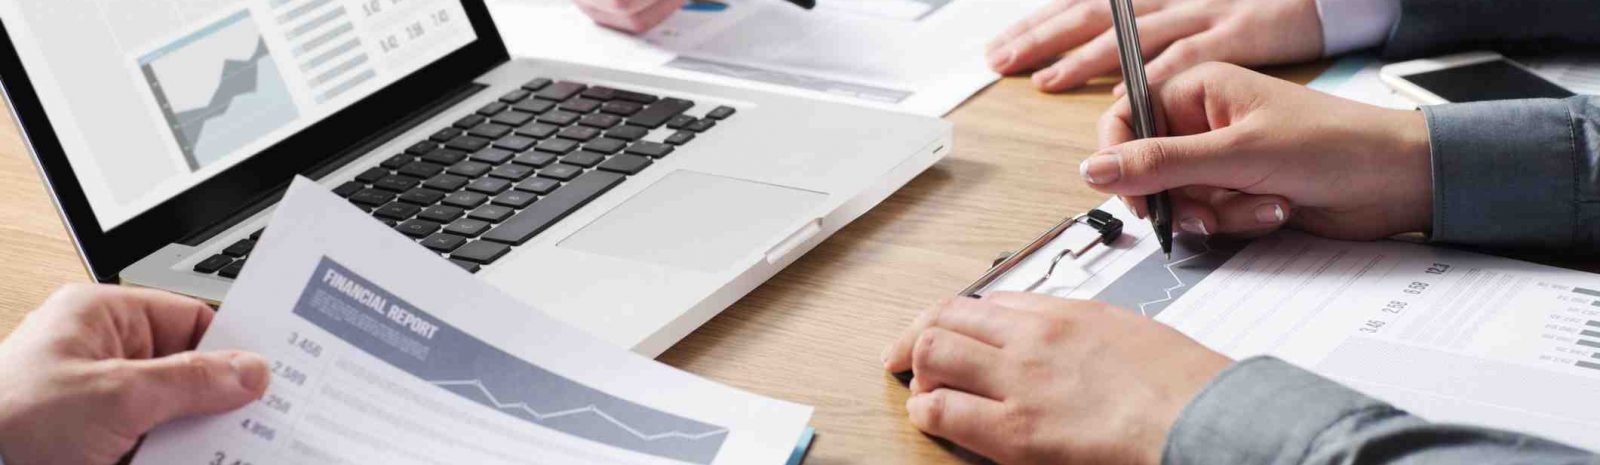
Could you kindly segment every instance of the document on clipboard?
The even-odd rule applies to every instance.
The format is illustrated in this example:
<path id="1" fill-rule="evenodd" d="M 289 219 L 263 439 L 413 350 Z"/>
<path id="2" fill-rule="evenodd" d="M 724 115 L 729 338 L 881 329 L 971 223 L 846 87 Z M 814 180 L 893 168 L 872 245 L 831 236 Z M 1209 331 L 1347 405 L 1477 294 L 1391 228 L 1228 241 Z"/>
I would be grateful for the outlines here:
<path id="1" fill-rule="evenodd" d="M 811 442 L 810 407 L 759 396 L 693 376 L 608 344 L 526 306 L 367 217 L 350 204 L 302 178 L 289 189 L 259 247 L 199 346 L 201 350 L 236 349 L 257 352 L 272 360 L 270 385 L 263 399 L 235 411 L 166 424 L 150 434 L 133 460 L 134 465 L 197 463 L 237 464 L 442 463 L 503 464 L 797 464 Z"/>
<path id="2" fill-rule="evenodd" d="M 1170 263 L 1161 255 L 1148 222 L 1138 221 L 1122 203 L 1113 199 L 1099 208 L 1125 220 L 1124 236 L 1105 247 L 1095 247 L 1075 261 L 1065 261 L 1037 292 L 1071 298 L 1100 300 L 1154 318 L 1235 359 L 1271 354 L 1432 420 L 1473 424 L 1532 433 L 1591 449 L 1600 449 L 1600 405 L 1586 400 L 1600 390 L 1600 275 L 1469 252 L 1400 241 L 1347 242 L 1324 239 L 1288 230 L 1250 241 L 1181 235 Z M 1093 240 L 1095 232 L 1086 228 L 1067 232 L 991 286 L 989 290 L 1022 290 L 1039 278 L 1059 251 Z"/>

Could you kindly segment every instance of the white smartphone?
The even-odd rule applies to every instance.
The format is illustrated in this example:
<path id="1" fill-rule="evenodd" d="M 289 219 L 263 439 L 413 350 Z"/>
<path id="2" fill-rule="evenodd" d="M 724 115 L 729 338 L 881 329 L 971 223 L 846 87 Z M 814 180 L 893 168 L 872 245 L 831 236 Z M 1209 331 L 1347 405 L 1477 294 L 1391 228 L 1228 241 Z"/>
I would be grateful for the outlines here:
<path id="1" fill-rule="evenodd" d="M 1530 98 L 1570 98 L 1574 93 L 1534 73 L 1524 66 L 1493 52 L 1473 52 L 1397 63 L 1384 66 L 1379 72 L 1380 80 L 1400 94 L 1422 105 Z"/>

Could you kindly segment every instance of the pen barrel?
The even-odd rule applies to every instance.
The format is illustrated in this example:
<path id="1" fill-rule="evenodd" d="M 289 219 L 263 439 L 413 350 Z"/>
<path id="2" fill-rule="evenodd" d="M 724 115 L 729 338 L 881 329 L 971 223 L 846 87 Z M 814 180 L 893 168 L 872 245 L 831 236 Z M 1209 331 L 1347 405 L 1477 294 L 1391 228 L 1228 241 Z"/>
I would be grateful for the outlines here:
<path id="1" fill-rule="evenodd" d="M 1113 29 L 1117 39 L 1120 65 L 1132 113 L 1132 126 L 1138 139 L 1157 137 L 1156 122 L 1142 55 L 1135 13 L 1130 0 L 1110 0 L 1113 19 Z"/>

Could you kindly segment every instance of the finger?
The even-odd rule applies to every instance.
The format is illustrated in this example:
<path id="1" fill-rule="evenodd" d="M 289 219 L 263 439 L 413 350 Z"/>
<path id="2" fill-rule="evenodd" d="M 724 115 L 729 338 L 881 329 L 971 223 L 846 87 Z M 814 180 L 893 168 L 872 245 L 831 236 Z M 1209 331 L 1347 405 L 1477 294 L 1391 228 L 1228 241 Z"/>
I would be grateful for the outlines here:
<path id="1" fill-rule="evenodd" d="M 1080 163 L 1080 174 L 1092 188 L 1104 192 L 1122 195 L 1147 195 L 1184 186 L 1201 185 L 1237 189 L 1253 184 L 1258 180 L 1244 155 L 1249 150 L 1234 143 L 1233 129 L 1226 128 L 1215 131 L 1188 136 L 1155 138 L 1132 141 L 1110 147 Z"/>
<path id="2" fill-rule="evenodd" d="M 661 0 L 650 2 L 638 2 L 634 4 L 620 5 L 617 10 L 594 7 L 586 4 L 579 4 L 579 8 L 598 23 L 604 26 L 632 33 L 642 33 L 658 25 L 682 7 L 686 0 Z"/>
<path id="3" fill-rule="evenodd" d="M 104 333 L 91 335 L 104 343 L 100 357 L 120 357 L 147 358 L 180 352 L 194 347 L 210 323 L 214 313 L 208 305 L 198 300 L 158 290 L 107 285 L 70 285 L 57 290 L 41 307 L 42 311 L 59 315 L 87 326 L 76 331 L 92 331 Z"/>
<path id="4" fill-rule="evenodd" d="M 1073 3 L 1059 12 L 1038 20 L 1034 24 L 1015 35 L 1004 45 L 996 48 L 990 55 L 992 59 L 991 64 L 998 72 L 1007 74 L 1038 67 L 1060 57 L 1064 53 L 1077 47 L 1110 28 L 1111 19 L 1108 5 L 1095 1 Z"/>
<path id="5" fill-rule="evenodd" d="M 1177 229 L 1185 233 L 1203 236 L 1213 235 L 1217 230 L 1218 220 L 1209 200 L 1215 192 L 1226 192 L 1225 190 L 1206 186 L 1190 186 L 1174 191 L 1174 213 Z"/>
<path id="6" fill-rule="evenodd" d="M 1285 198 L 1273 195 L 1256 195 L 1240 194 L 1218 201 L 1212 205 L 1212 210 L 1216 212 L 1218 222 L 1215 233 L 1221 234 L 1253 236 L 1267 233 L 1279 229 L 1290 220 L 1292 210 L 1289 202 Z"/>
<path id="7" fill-rule="evenodd" d="M 912 352 L 918 337 L 928 328 L 941 328 L 963 334 L 995 347 L 1003 347 L 1005 338 L 1032 323 L 1030 319 L 1007 308 L 985 303 L 978 299 L 958 297 L 945 300 L 920 316 L 910 329 L 884 353 L 885 368 L 892 374 L 912 370 Z"/>
<path id="8" fill-rule="evenodd" d="M 1009 27 L 986 45 L 986 60 L 995 72 L 1006 74 L 1025 68 L 1016 64 L 1019 53 L 1017 43 L 1019 39 L 1059 15 L 1086 2 L 1086 0 L 1057 0 L 1048 4 Z"/>
<path id="9" fill-rule="evenodd" d="M 1173 42 L 1146 66 L 1146 77 L 1148 82 L 1163 82 L 1184 71 L 1209 61 L 1227 61 L 1229 57 L 1223 54 L 1231 48 L 1225 46 L 1223 34 L 1215 31 L 1208 31 Z"/>
<path id="10" fill-rule="evenodd" d="M 1001 381 L 996 379 L 995 368 L 1001 359 L 1001 354 L 997 348 L 961 334 L 939 328 L 930 328 L 920 333 L 913 350 L 913 368 L 916 375 L 910 386 L 913 393 L 925 393 L 941 387 L 948 387 L 999 400 L 1005 399 L 1000 393 Z"/>
<path id="11" fill-rule="evenodd" d="M 1107 30 L 1083 46 L 1067 54 L 1064 58 L 1034 74 L 1032 78 L 1034 85 L 1042 91 L 1056 92 L 1080 86 L 1095 78 L 1117 71 L 1120 66 L 1118 43 L 1114 32 Z M 1141 34 L 1140 40 L 1141 54 L 1146 57 L 1154 56 L 1173 42 L 1204 30 L 1206 26 L 1200 17 L 1185 10 L 1168 10 L 1150 14 L 1139 19 Z"/>
<path id="12" fill-rule="evenodd" d="M 908 399 L 906 406 L 911 423 L 926 434 L 947 439 L 962 447 L 992 459 L 1007 463 L 1015 451 L 1010 445 L 1017 441 L 1011 437 L 1012 429 L 1006 427 L 1007 420 L 1006 407 L 1002 402 L 951 389 L 937 389 L 931 392 L 914 395 Z"/>
<path id="13" fill-rule="evenodd" d="M 161 358 L 145 360 L 116 360 L 118 376 L 128 377 L 122 385 L 128 391 L 121 395 L 135 400 L 140 404 L 131 413 L 135 417 L 127 419 L 142 430 L 182 417 L 223 412 L 238 408 L 261 397 L 267 387 L 269 375 L 266 360 L 259 355 L 243 352 L 220 351 L 216 352 L 186 352 Z"/>

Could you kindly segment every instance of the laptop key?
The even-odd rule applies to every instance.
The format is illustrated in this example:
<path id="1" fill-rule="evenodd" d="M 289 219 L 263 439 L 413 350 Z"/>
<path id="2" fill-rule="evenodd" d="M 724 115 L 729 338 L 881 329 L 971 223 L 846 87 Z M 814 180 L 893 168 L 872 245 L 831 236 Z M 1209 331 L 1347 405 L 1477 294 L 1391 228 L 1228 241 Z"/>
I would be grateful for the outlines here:
<path id="1" fill-rule="evenodd" d="M 218 254 L 207 258 L 198 263 L 193 267 L 193 271 L 205 274 L 212 274 L 231 264 L 234 259 L 225 255 Z"/>
<path id="2" fill-rule="evenodd" d="M 446 147 L 469 153 L 477 151 L 487 147 L 490 143 L 490 140 L 484 138 L 469 136 L 462 136 L 447 142 Z"/>
<path id="3" fill-rule="evenodd" d="M 563 139 L 547 139 L 538 144 L 535 149 L 539 151 L 548 152 L 558 154 L 566 154 L 578 148 L 579 143 L 571 140 Z"/>
<path id="4" fill-rule="evenodd" d="M 380 167 L 391 170 L 397 169 L 406 164 L 415 160 L 415 156 L 406 153 L 402 153 L 393 156 L 380 163 Z"/>
<path id="5" fill-rule="evenodd" d="M 532 148 L 539 142 L 537 139 L 521 136 L 511 136 L 496 141 L 493 146 L 513 152 L 524 152 Z"/>
<path id="6" fill-rule="evenodd" d="M 680 131 L 666 138 L 665 141 L 668 144 L 681 146 L 691 142 L 696 137 L 696 133 L 689 131 Z"/>
<path id="7" fill-rule="evenodd" d="M 421 207 L 412 204 L 399 202 L 393 202 L 378 208 L 372 212 L 373 216 L 395 220 L 404 220 L 414 216 L 421 211 Z"/>
<path id="8" fill-rule="evenodd" d="M 560 182 L 553 179 L 535 177 L 517 184 L 514 189 L 542 195 L 548 194 L 560 186 Z"/>
<path id="9" fill-rule="evenodd" d="M 641 104 L 649 104 L 654 103 L 660 99 L 659 97 L 652 95 L 639 92 L 623 90 L 616 90 L 613 95 L 614 99 L 626 101 Z"/>
<path id="10" fill-rule="evenodd" d="M 514 105 L 511 109 L 521 112 L 538 115 L 548 112 L 555 108 L 556 104 L 553 102 L 545 100 L 528 100 Z"/>
<path id="11" fill-rule="evenodd" d="M 569 181 L 579 176 L 585 170 L 581 167 L 572 165 L 558 163 L 543 169 L 539 172 L 539 176 L 564 181 Z"/>
<path id="12" fill-rule="evenodd" d="M 445 169 L 444 165 L 421 161 L 409 163 L 396 171 L 403 175 L 424 179 L 430 178 L 440 173 Z"/>
<path id="13" fill-rule="evenodd" d="M 644 128 L 636 126 L 622 126 L 610 130 L 605 133 L 606 137 L 628 141 L 637 141 L 648 135 L 648 130 Z"/>
<path id="14" fill-rule="evenodd" d="M 482 220 L 468 219 L 461 219 L 451 223 L 444 228 L 444 232 L 467 237 L 477 237 L 490 229 L 491 224 Z"/>
<path id="15" fill-rule="evenodd" d="M 457 120 L 452 126 L 462 129 L 469 129 L 483 123 L 488 118 L 478 114 L 472 114 Z"/>
<path id="16" fill-rule="evenodd" d="M 562 157 L 561 162 L 567 164 L 588 168 L 592 168 L 602 162 L 605 158 L 605 154 L 598 153 L 584 150 L 572 153 Z"/>
<path id="17" fill-rule="evenodd" d="M 494 116 L 499 114 L 510 108 L 510 103 L 498 101 L 496 102 L 492 102 L 480 108 L 476 113 L 485 116 Z"/>
<path id="18" fill-rule="evenodd" d="M 551 137 L 560 130 L 559 126 L 543 123 L 532 123 L 518 128 L 515 132 L 517 135 L 539 139 L 543 139 Z"/>
<path id="19" fill-rule="evenodd" d="M 459 128 L 451 127 L 447 127 L 435 132 L 435 133 L 430 136 L 430 140 L 441 144 L 449 141 L 450 140 L 463 134 L 464 130 Z"/>
<path id="20" fill-rule="evenodd" d="M 616 89 L 602 86 L 592 86 L 580 93 L 582 97 L 596 100 L 605 101 L 613 99 L 615 97 Z"/>
<path id="21" fill-rule="evenodd" d="M 481 266 L 475 263 L 454 259 L 446 259 L 451 263 L 465 270 L 469 273 L 475 274 L 481 271 Z"/>
<path id="22" fill-rule="evenodd" d="M 713 120 L 724 120 L 734 115 L 737 110 L 732 107 L 724 105 L 716 108 L 707 113 L 706 117 Z"/>
<path id="23" fill-rule="evenodd" d="M 601 138 L 591 141 L 583 146 L 584 150 L 595 152 L 608 155 L 617 153 L 623 150 L 627 146 L 627 142 L 618 139 L 606 138 Z"/>
<path id="24" fill-rule="evenodd" d="M 428 153 L 420 158 L 425 161 L 442 165 L 448 165 L 456 163 L 468 157 L 468 152 L 446 148 L 442 148 Z"/>
<path id="25" fill-rule="evenodd" d="M 246 256 L 250 254 L 256 244 L 255 241 L 248 239 L 242 239 L 227 247 L 221 252 L 225 255 L 237 258 Z"/>
<path id="26" fill-rule="evenodd" d="M 674 151 L 674 147 L 670 145 L 648 141 L 639 141 L 629 146 L 626 150 L 627 153 L 637 155 L 648 156 L 654 158 L 662 158 Z"/>
<path id="27" fill-rule="evenodd" d="M 510 217 L 514 213 L 513 209 L 508 207 L 495 205 L 488 205 L 478 208 L 469 213 L 469 218 L 495 223 L 499 223 Z"/>
<path id="28" fill-rule="evenodd" d="M 523 89 L 518 89 L 502 96 L 499 100 L 502 102 L 510 104 L 520 102 L 530 97 L 534 92 Z"/>
<path id="29" fill-rule="evenodd" d="M 474 241 L 455 250 L 451 255 L 452 259 L 485 265 L 490 264 L 509 253 L 510 247 L 504 244 L 485 241 Z"/>
<path id="30" fill-rule="evenodd" d="M 414 144 L 406 149 L 405 152 L 410 154 L 419 156 L 427 153 L 437 148 L 439 144 L 429 140 L 427 141 L 422 141 Z"/>
<path id="31" fill-rule="evenodd" d="M 467 238 L 446 233 L 434 233 L 419 242 L 426 247 L 437 252 L 444 253 L 449 253 L 458 248 L 467 242 Z"/>
<path id="32" fill-rule="evenodd" d="M 469 183 L 466 187 L 467 190 L 490 195 L 498 194 L 510 188 L 511 182 L 503 179 L 495 178 L 480 178 Z"/>
<path id="33" fill-rule="evenodd" d="M 508 164 L 496 167 L 488 173 L 490 176 L 515 181 L 519 181 L 530 176 L 535 172 L 535 168 L 529 166 L 517 164 Z"/>
<path id="34" fill-rule="evenodd" d="M 548 165 L 556 160 L 557 156 L 551 153 L 539 152 L 528 152 L 516 156 L 512 161 L 513 163 L 537 167 L 543 167 Z"/>
<path id="35" fill-rule="evenodd" d="M 549 227 L 618 185 L 625 179 L 622 175 L 614 173 L 595 171 L 583 175 L 542 199 L 484 235 L 485 240 L 517 245 L 523 244 Z"/>
<path id="36" fill-rule="evenodd" d="M 518 209 L 526 208 L 537 200 L 537 196 L 533 194 L 514 190 L 506 192 L 495 197 L 491 202 L 492 204 L 507 207 Z"/>
<path id="37" fill-rule="evenodd" d="M 571 126 L 560 131 L 557 135 L 557 137 L 583 142 L 588 141 L 600 136 L 602 132 L 598 129 L 584 126 Z"/>
<path id="38" fill-rule="evenodd" d="M 504 149 L 496 148 L 489 148 L 475 153 L 470 156 L 470 160 L 496 165 L 503 164 L 515 157 L 515 153 Z"/>
<path id="39" fill-rule="evenodd" d="M 556 82 L 538 91 L 536 97 L 547 100 L 558 101 L 564 101 L 585 90 L 587 86 L 580 83 L 563 81 Z"/>
<path id="40" fill-rule="evenodd" d="M 349 200 L 354 203 L 373 207 L 391 202 L 396 196 L 396 194 L 380 190 L 368 188 L 360 191 L 350 196 Z"/>
<path id="41" fill-rule="evenodd" d="M 562 103 L 557 107 L 563 110 L 579 113 L 589 113 L 595 111 L 603 102 L 585 98 L 574 98 Z"/>
<path id="42" fill-rule="evenodd" d="M 343 198 L 347 198 L 364 188 L 366 186 L 360 182 L 353 181 L 344 183 L 333 189 L 333 193 Z"/>
<path id="43" fill-rule="evenodd" d="M 599 129 L 608 129 L 620 125 L 623 121 L 621 117 L 615 115 L 605 114 L 591 114 L 585 116 L 579 120 L 578 124 Z"/>
<path id="44" fill-rule="evenodd" d="M 644 106 L 638 103 L 622 101 L 610 101 L 601 105 L 600 110 L 602 113 L 624 117 L 631 116 L 643 110 Z"/>
<path id="45" fill-rule="evenodd" d="M 451 192 L 458 191 L 467 184 L 470 180 L 457 176 L 445 174 L 441 174 L 430 178 L 423 183 L 423 187 L 444 192 Z"/>
<path id="46" fill-rule="evenodd" d="M 478 178 L 489 172 L 494 167 L 486 163 L 471 161 L 463 161 L 450 167 L 446 172 L 453 175 L 469 178 Z"/>
<path id="47" fill-rule="evenodd" d="M 249 235 L 249 238 L 254 241 L 258 241 L 264 232 L 264 227 L 263 229 L 259 229 Z"/>
<path id="48" fill-rule="evenodd" d="M 441 224 L 425 220 L 413 219 L 398 224 L 395 229 L 405 235 L 415 238 L 424 238 L 437 232 L 442 228 Z"/>
<path id="49" fill-rule="evenodd" d="M 697 118 L 689 115 L 680 114 L 671 118 L 667 121 L 666 126 L 671 129 L 680 130 L 697 121 Z"/>
<path id="50" fill-rule="evenodd" d="M 515 127 L 524 125 L 532 121 L 536 118 L 535 114 L 518 111 L 508 111 L 494 116 L 490 121 L 494 123 Z"/>
<path id="51" fill-rule="evenodd" d="M 646 157 L 625 154 L 613 156 L 598 166 L 598 169 L 628 175 L 635 175 L 651 165 L 653 161 Z"/>
<path id="52" fill-rule="evenodd" d="M 488 201 L 488 196 L 482 193 L 462 191 L 463 192 L 454 192 L 449 194 L 443 199 L 442 204 L 466 209 L 478 207 Z"/>
<path id="53" fill-rule="evenodd" d="M 697 133 L 702 133 L 708 131 L 716 126 L 717 122 L 716 120 L 706 119 L 701 119 L 685 126 L 683 129 Z"/>
<path id="54" fill-rule="evenodd" d="M 508 135 L 513 131 L 514 127 L 495 123 L 486 123 L 475 127 L 468 131 L 469 134 L 475 136 L 491 140 L 497 139 Z"/>
<path id="55" fill-rule="evenodd" d="M 378 221 L 388 227 L 393 228 L 395 227 L 400 223 L 396 220 L 385 218 L 373 217 Z"/>
<path id="56" fill-rule="evenodd" d="M 444 197 L 446 193 L 427 188 L 415 188 L 401 194 L 398 198 L 398 200 L 417 205 L 423 206 L 432 205 L 441 201 Z"/>
<path id="57" fill-rule="evenodd" d="M 465 210 L 461 208 L 448 206 L 439 205 L 430 207 L 422 210 L 417 216 L 417 218 L 442 223 L 449 223 L 460 218 L 465 214 Z"/>
<path id="58" fill-rule="evenodd" d="M 389 175 L 373 183 L 373 187 L 398 193 L 402 193 L 418 186 L 422 180 L 418 178 L 404 175 Z"/>
<path id="59" fill-rule="evenodd" d="M 536 78 L 522 85 L 522 88 L 532 91 L 538 91 L 552 84 L 552 80 L 545 78 Z"/>
<path id="60" fill-rule="evenodd" d="M 238 260 L 224 267 L 217 272 L 219 276 L 230 279 L 236 279 L 240 274 L 247 260 Z"/>
<path id="61" fill-rule="evenodd" d="M 643 110 L 627 119 L 627 124 L 652 129 L 659 128 L 672 118 L 688 110 L 695 105 L 692 101 L 668 97 L 648 106 Z"/>
<path id="62" fill-rule="evenodd" d="M 383 168 L 373 167 L 375 168 L 370 168 L 354 177 L 355 180 L 364 184 L 369 184 L 376 181 L 384 176 L 389 175 L 389 171 Z"/>
<path id="63" fill-rule="evenodd" d="M 581 116 L 579 114 L 561 110 L 557 110 L 542 114 L 538 117 L 538 121 L 559 126 L 565 126 L 570 125 L 577 121 Z"/>

